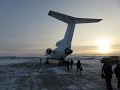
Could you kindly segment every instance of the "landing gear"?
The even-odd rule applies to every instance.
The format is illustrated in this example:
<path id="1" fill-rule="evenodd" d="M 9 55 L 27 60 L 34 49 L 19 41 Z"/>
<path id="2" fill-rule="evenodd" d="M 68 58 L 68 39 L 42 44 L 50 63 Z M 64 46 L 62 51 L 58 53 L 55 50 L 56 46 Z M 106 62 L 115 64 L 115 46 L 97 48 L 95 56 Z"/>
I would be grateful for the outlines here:
<path id="1" fill-rule="evenodd" d="M 64 64 L 64 59 L 60 59 L 58 62 L 59 67 L 60 66 L 63 66 Z"/>
<path id="2" fill-rule="evenodd" d="M 63 66 L 64 64 L 64 59 L 60 59 L 59 61 L 58 59 L 58 64 L 59 66 Z M 50 64 L 49 59 L 51 58 L 46 58 L 45 64 Z M 52 63 L 56 63 L 57 65 L 57 62 L 56 61 L 52 61 Z"/>
<path id="3" fill-rule="evenodd" d="M 48 57 L 45 62 L 45 64 L 49 64 L 49 62 Z"/>

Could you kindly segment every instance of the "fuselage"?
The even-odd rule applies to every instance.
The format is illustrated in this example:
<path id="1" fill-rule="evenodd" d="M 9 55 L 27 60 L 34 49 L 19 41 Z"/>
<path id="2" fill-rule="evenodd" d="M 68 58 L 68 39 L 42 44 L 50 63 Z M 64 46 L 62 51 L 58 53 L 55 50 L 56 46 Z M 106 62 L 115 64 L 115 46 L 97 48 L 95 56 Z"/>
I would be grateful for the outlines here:
<path id="1" fill-rule="evenodd" d="M 63 39 L 57 42 L 56 44 L 56 48 L 52 50 L 51 48 L 50 50 L 50 48 L 46 50 L 47 56 L 47 58 L 56 59 L 58 60 L 63 59 L 69 55 L 72 54 L 73 51 L 71 49 L 71 45 L 74 32 L 75 26 L 76 24 L 81 23 L 89 23 L 98 22 L 102 20 L 103 19 L 94 19 L 82 18 L 78 18 L 62 14 L 57 12 L 51 11 L 50 11 L 48 15 L 49 15 L 68 24 L 66 32 Z"/>

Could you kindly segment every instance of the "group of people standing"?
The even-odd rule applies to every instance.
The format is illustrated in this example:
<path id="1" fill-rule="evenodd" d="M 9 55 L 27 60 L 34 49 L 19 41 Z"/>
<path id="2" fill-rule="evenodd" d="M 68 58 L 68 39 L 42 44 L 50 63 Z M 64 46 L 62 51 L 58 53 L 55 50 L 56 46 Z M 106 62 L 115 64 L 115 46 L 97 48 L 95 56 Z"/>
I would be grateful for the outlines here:
<path id="1" fill-rule="evenodd" d="M 70 66 L 72 70 L 73 64 L 74 63 L 72 59 L 72 58 L 69 59 L 64 61 L 65 69 L 66 67 L 68 71 L 70 68 Z M 76 69 L 76 74 L 77 74 L 79 70 L 80 76 L 81 74 L 82 68 L 80 60 L 78 60 L 78 62 L 76 63 L 77 71 Z"/>
<path id="2" fill-rule="evenodd" d="M 102 73 L 101 77 L 105 79 L 107 85 L 107 89 L 109 90 L 113 90 L 111 83 L 113 73 L 112 66 L 112 65 L 105 63 L 104 64 L 102 68 Z M 114 73 L 117 79 L 118 79 L 118 85 L 117 86 L 120 90 L 120 64 L 117 64 L 115 68 L 114 69 Z M 66 69 L 67 68 L 68 71 L 71 67 L 72 70 L 73 64 L 74 63 L 72 59 L 72 58 L 69 59 L 64 61 L 64 65 Z M 81 74 L 82 68 L 80 60 L 78 60 L 76 64 L 77 69 L 76 70 L 76 75 L 79 71 L 80 76 Z"/>
<path id="3" fill-rule="evenodd" d="M 103 79 L 104 77 L 107 84 L 107 89 L 112 90 L 113 90 L 111 83 L 111 81 L 113 73 L 112 66 L 110 64 L 106 64 L 106 62 L 103 66 L 102 71 L 102 75 L 101 76 Z M 118 80 L 118 86 L 117 86 L 120 90 L 120 64 L 117 64 L 114 70 L 114 72 L 116 76 L 116 77 Z"/>
<path id="4" fill-rule="evenodd" d="M 72 70 L 73 62 L 73 60 L 71 59 L 66 60 L 68 61 L 64 60 L 65 69 L 66 67 L 68 71 L 70 66 Z"/>

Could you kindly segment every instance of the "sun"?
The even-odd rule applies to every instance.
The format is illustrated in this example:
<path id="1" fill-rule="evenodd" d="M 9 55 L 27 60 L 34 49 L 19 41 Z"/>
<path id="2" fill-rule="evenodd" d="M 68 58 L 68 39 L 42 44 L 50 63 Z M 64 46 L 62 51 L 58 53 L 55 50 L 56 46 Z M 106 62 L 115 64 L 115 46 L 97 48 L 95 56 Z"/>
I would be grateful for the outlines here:
<path id="1" fill-rule="evenodd" d="M 110 51 L 110 41 L 107 39 L 101 39 L 97 40 L 97 45 L 98 49 L 97 49 L 99 53 L 109 53 Z"/>

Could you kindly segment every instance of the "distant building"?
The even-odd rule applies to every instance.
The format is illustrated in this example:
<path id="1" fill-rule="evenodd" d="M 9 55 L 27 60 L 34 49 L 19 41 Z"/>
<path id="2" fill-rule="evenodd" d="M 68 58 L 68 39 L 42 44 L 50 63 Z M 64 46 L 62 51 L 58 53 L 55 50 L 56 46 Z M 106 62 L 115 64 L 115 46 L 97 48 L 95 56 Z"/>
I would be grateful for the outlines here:
<path id="1" fill-rule="evenodd" d="M 101 63 L 107 63 L 112 64 L 116 64 L 120 62 L 120 57 L 118 56 L 112 56 L 108 57 L 102 58 Z"/>

